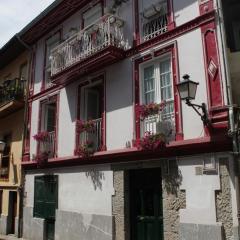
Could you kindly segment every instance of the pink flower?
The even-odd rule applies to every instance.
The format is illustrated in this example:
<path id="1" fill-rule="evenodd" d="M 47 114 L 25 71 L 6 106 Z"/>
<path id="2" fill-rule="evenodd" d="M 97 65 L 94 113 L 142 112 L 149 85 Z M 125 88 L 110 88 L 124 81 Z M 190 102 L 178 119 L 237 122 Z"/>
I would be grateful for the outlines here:
<path id="1" fill-rule="evenodd" d="M 46 131 L 42 131 L 44 132 L 40 132 L 33 136 L 33 137 L 36 141 L 41 142 L 47 141 L 49 137 L 49 133 Z"/>

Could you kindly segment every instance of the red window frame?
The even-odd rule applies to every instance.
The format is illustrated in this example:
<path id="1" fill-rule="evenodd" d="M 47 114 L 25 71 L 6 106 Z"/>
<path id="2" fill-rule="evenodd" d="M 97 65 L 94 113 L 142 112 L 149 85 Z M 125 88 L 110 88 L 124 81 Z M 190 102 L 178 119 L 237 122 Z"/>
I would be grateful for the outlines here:
<path id="1" fill-rule="evenodd" d="M 57 158 L 58 148 L 58 132 L 59 114 L 59 93 L 48 98 L 41 101 L 40 100 L 39 109 L 38 127 L 38 131 L 39 133 L 42 129 L 42 120 L 44 112 L 44 108 L 43 106 L 48 103 L 56 103 L 56 115 L 55 132 L 55 143 L 54 154 L 54 158 Z M 37 154 L 41 153 L 40 152 L 40 145 L 41 144 L 37 143 Z"/>
<path id="2" fill-rule="evenodd" d="M 100 151 L 106 151 L 106 82 L 104 74 L 102 75 L 101 75 L 92 79 L 91 78 L 91 82 L 95 82 L 101 80 L 102 82 L 103 87 L 102 106 L 102 128 L 101 130 L 102 134 L 102 138 Z M 77 93 L 77 117 L 76 122 L 82 118 L 80 118 L 81 104 L 81 92 L 82 88 L 88 85 L 90 83 L 87 81 L 82 83 L 78 86 Z M 74 154 L 76 157 L 77 153 L 78 147 L 80 143 L 79 140 L 80 134 L 77 130 L 77 125 L 76 123 L 75 138 L 75 147 Z"/>
<path id="3" fill-rule="evenodd" d="M 153 54 L 149 54 L 143 57 L 136 59 L 134 63 L 134 73 L 135 97 L 134 101 L 135 115 L 135 135 L 136 141 L 139 141 L 141 137 L 140 128 L 140 118 L 139 111 L 137 111 L 138 107 L 140 104 L 140 85 L 141 81 L 140 76 L 140 65 L 148 61 L 154 60 L 155 57 L 159 57 L 167 53 L 171 55 L 172 66 L 173 84 L 174 100 L 175 120 L 176 136 L 175 141 L 178 141 L 183 140 L 183 127 L 182 118 L 181 103 L 179 95 L 177 91 L 177 89 L 176 85 L 180 79 L 179 76 L 178 58 L 177 43 L 175 43 L 171 45 L 162 49 L 154 51 L 154 53 Z"/>
<path id="4" fill-rule="evenodd" d="M 139 0 L 134 0 L 134 6 L 135 24 L 134 41 L 133 46 L 139 45 L 141 42 L 140 26 L 139 13 L 140 15 L 139 8 Z M 168 31 L 173 30 L 175 27 L 174 15 L 173 10 L 173 0 L 167 0 L 168 4 Z"/>

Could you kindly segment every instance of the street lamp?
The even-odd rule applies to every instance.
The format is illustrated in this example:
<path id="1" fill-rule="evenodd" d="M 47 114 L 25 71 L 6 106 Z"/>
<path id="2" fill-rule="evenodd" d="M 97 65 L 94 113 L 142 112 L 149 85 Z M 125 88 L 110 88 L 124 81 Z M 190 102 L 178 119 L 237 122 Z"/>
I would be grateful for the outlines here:
<path id="1" fill-rule="evenodd" d="M 182 81 L 176 85 L 179 93 L 180 97 L 181 100 L 185 100 L 185 103 L 189 106 L 193 108 L 196 113 L 200 116 L 203 123 L 206 126 L 210 124 L 208 117 L 206 105 L 205 103 L 200 104 L 202 105 L 194 104 L 190 101 L 193 100 L 194 100 L 196 95 L 197 87 L 200 84 L 191 80 L 190 81 L 190 76 L 186 74 L 186 75 L 183 76 L 183 81 Z M 199 109 L 203 110 L 202 111 L 202 113 L 199 112 Z"/>
<path id="2" fill-rule="evenodd" d="M 0 153 L 3 152 L 6 145 L 6 143 L 0 140 Z"/>

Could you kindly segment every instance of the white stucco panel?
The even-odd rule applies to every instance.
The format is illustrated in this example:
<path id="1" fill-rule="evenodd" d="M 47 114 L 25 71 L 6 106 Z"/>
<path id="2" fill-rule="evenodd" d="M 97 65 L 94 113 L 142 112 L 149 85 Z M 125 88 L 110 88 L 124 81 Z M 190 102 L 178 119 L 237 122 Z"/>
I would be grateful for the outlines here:
<path id="1" fill-rule="evenodd" d="M 180 222 L 183 223 L 208 224 L 216 224 L 216 218 L 215 195 L 215 191 L 220 189 L 220 180 L 218 174 L 210 174 L 196 175 L 196 167 L 203 167 L 203 157 L 198 157 L 195 156 L 187 158 L 180 158 L 178 162 L 180 171 L 182 176 L 182 182 L 180 188 L 181 189 L 186 191 L 186 209 L 180 209 Z M 218 161 L 216 162 L 218 167 Z"/>
<path id="2" fill-rule="evenodd" d="M 206 80 L 204 64 L 203 51 L 203 46 L 202 41 L 201 32 L 198 28 L 197 30 L 193 31 L 182 36 L 177 40 L 178 44 L 179 62 L 179 69 L 181 79 L 184 74 L 189 74 L 193 81 L 199 82 L 198 89 L 197 88 L 196 98 L 193 102 L 198 104 L 205 103 L 207 104 L 207 95 Z M 184 139 L 189 139 L 196 138 L 204 136 L 204 131 L 203 124 L 201 119 L 193 109 L 182 102 L 182 109 L 183 127 Z"/>

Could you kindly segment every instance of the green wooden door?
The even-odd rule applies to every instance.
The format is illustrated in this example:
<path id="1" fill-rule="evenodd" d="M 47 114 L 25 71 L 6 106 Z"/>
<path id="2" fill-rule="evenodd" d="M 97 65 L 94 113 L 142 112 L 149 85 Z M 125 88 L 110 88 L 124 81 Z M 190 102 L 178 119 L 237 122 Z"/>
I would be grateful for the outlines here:
<path id="1" fill-rule="evenodd" d="M 163 232 L 162 201 L 161 178 L 161 173 L 160 169 L 146 169 L 140 170 L 132 171 L 130 175 L 131 187 L 131 197 L 132 233 L 132 239 L 137 240 L 163 240 Z"/>
<path id="2" fill-rule="evenodd" d="M 58 199 L 58 180 L 57 176 L 51 176 L 53 175 L 49 176 L 45 176 L 35 177 L 35 185 L 34 206 L 34 215 L 35 217 L 44 218 L 45 220 L 46 234 L 46 239 L 48 240 L 52 240 L 54 239 L 55 217 L 55 211 L 57 207 Z"/>

